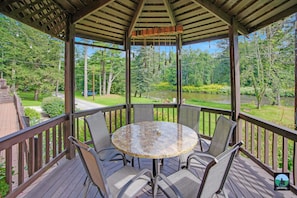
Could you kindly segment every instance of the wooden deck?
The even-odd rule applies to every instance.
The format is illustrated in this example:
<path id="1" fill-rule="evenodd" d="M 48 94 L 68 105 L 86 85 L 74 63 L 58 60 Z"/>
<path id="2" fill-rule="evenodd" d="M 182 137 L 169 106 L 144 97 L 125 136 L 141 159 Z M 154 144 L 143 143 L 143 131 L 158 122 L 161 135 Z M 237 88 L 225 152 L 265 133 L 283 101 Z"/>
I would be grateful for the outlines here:
<path id="1" fill-rule="evenodd" d="M 37 180 L 37 181 L 18 196 L 19 198 L 28 197 L 28 198 L 35 197 L 73 197 L 71 198 L 79 197 L 83 197 L 84 188 L 83 184 L 86 174 L 80 161 L 79 156 L 71 160 L 63 160 L 53 168 L 48 171 L 45 175 Z M 245 197 L 251 198 L 262 197 L 284 197 L 286 198 L 295 197 L 297 196 L 290 191 L 274 191 L 273 178 L 249 159 L 242 156 L 237 156 L 234 162 L 225 185 L 226 191 L 230 198 Z M 161 172 L 167 175 L 172 173 L 177 170 L 178 164 L 177 158 L 165 159 L 164 166 L 161 167 Z M 103 164 L 107 175 L 109 175 L 122 166 L 122 162 L 108 162 Z M 96 198 L 100 196 L 96 188 L 93 185 L 88 192 L 88 198 Z M 150 159 L 140 159 L 141 168 L 151 168 L 152 164 Z M 147 189 L 140 193 L 138 197 L 142 198 L 151 197 Z M 159 197 L 165 197 L 164 195 L 160 194 Z"/>

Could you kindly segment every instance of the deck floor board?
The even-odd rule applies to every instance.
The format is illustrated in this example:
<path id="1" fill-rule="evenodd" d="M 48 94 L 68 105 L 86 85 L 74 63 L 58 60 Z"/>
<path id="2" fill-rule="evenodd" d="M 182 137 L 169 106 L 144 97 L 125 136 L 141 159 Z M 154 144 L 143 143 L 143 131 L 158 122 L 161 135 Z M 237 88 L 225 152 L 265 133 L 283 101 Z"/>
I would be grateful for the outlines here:
<path id="1" fill-rule="evenodd" d="M 83 184 L 86 177 L 85 171 L 78 156 L 75 159 L 69 160 L 64 159 L 54 168 L 50 172 L 33 183 L 31 189 L 27 189 L 17 197 L 21 198 L 42 197 L 46 198 L 51 197 L 83 197 L 84 193 L 84 188 Z M 253 198 L 264 197 L 284 197 L 288 198 L 297 196 L 290 191 L 274 191 L 273 178 L 249 159 L 242 156 L 237 156 L 234 162 L 225 185 L 225 190 L 230 198 L 245 197 Z M 177 158 L 164 159 L 164 164 L 161 168 L 161 172 L 168 175 L 178 170 L 178 162 Z M 104 164 L 104 170 L 107 176 L 111 174 L 123 165 L 121 162 L 108 162 Z M 97 188 L 93 186 L 89 189 L 87 197 L 90 198 L 100 198 Z M 151 169 L 152 165 L 152 160 L 146 159 L 140 159 L 141 168 L 147 168 Z M 146 198 L 152 196 L 147 192 L 151 189 L 145 189 L 139 194 L 138 198 Z M 137 159 L 135 161 L 135 167 L 138 167 Z M 159 193 L 158 197 L 166 197 Z M 200 177 L 203 173 L 199 173 Z"/>

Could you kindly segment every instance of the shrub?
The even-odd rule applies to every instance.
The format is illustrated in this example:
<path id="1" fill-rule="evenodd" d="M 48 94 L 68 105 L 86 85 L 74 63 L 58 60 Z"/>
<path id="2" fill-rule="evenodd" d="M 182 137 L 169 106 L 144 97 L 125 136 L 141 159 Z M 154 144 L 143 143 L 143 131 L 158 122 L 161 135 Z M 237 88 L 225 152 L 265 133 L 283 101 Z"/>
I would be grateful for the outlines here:
<path id="1" fill-rule="evenodd" d="M 0 163 L 0 197 L 5 197 L 6 193 L 7 194 L 9 190 L 9 186 L 6 182 L 6 175 L 5 175 L 6 173 L 5 164 L 1 162 Z"/>
<path id="2" fill-rule="evenodd" d="M 36 124 L 40 122 L 40 117 L 41 119 L 40 113 L 35 110 L 31 108 L 26 108 L 24 109 L 25 115 L 26 116 L 30 118 L 30 124 L 31 126 Z"/>
<path id="3" fill-rule="evenodd" d="M 64 113 L 64 103 L 62 99 L 57 97 L 48 97 L 43 99 L 41 106 L 44 112 L 46 112 L 51 118 L 54 117 L 55 117 Z"/>

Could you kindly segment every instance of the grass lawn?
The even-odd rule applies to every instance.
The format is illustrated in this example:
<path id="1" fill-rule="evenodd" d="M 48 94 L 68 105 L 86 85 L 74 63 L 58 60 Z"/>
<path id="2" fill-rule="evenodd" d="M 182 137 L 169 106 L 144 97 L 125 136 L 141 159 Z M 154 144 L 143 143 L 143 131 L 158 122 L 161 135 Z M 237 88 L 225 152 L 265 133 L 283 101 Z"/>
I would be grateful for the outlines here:
<path id="1" fill-rule="evenodd" d="M 257 109 L 255 105 L 251 104 L 241 104 L 241 111 L 253 116 L 266 120 L 279 125 L 288 127 L 289 128 L 294 129 L 294 107 L 265 105 L 260 108 L 262 109 Z M 93 101 L 93 96 L 88 96 L 90 97 L 84 98 L 81 93 L 77 92 L 75 96 L 77 98 L 89 101 L 108 106 L 112 106 L 121 104 L 125 104 L 125 96 L 118 95 L 114 95 L 102 96 L 96 95 Z M 41 95 L 38 101 L 34 101 L 34 93 L 23 92 L 22 93 L 18 93 L 22 100 L 23 106 L 41 106 L 42 99 L 47 96 Z M 191 100 L 187 100 L 187 104 L 190 104 L 200 106 L 216 108 L 221 109 L 227 109 L 227 110 L 231 108 L 229 104 L 223 104 L 206 101 L 201 101 L 195 99 Z M 134 97 L 131 97 L 132 103 L 159 103 L 161 102 L 154 99 Z"/>

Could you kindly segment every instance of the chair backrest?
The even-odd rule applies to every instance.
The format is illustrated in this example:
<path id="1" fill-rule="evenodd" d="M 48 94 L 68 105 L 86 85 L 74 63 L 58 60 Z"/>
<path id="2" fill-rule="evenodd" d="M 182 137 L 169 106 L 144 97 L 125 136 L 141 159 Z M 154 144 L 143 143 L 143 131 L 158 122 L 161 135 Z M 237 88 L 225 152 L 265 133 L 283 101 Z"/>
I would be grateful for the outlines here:
<path id="1" fill-rule="evenodd" d="M 85 119 L 86 122 L 95 148 L 96 152 L 98 152 L 102 149 L 110 146 L 111 144 L 110 135 L 107 128 L 105 119 L 103 113 L 100 111 L 96 113 L 88 116 Z"/>
<path id="2" fill-rule="evenodd" d="M 213 156 L 215 157 L 223 152 L 228 148 L 229 142 L 235 127 L 237 123 L 229 119 L 228 119 L 222 115 L 220 115 L 220 116 L 217 120 L 215 129 L 214 134 L 211 141 L 209 148 L 207 152 Z"/>
<path id="3" fill-rule="evenodd" d="M 211 197 L 217 192 L 218 192 L 222 191 L 233 161 L 236 154 L 236 153 L 242 144 L 242 142 L 239 142 L 230 149 L 226 150 L 209 163 L 206 168 L 204 173 L 198 193 L 198 197 Z"/>
<path id="4" fill-rule="evenodd" d="M 198 134 L 199 130 L 199 120 L 201 108 L 196 106 L 180 105 L 179 110 L 178 119 L 178 123 L 182 124 L 191 128 L 197 132 Z"/>
<path id="5" fill-rule="evenodd" d="M 94 149 L 83 143 L 78 140 L 72 136 L 67 137 L 75 146 L 78 152 L 83 165 L 88 176 L 93 184 L 96 185 L 100 192 L 104 194 L 110 194 L 110 191 L 103 173 L 103 167 L 100 161 L 100 160 L 97 159 L 97 155 Z"/>
<path id="6" fill-rule="evenodd" d="M 154 115 L 153 108 L 154 108 L 153 104 L 133 104 L 134 119 L 134 123 L 140 122 L 143 121 L 153 121 L 154 119 Z"/>

